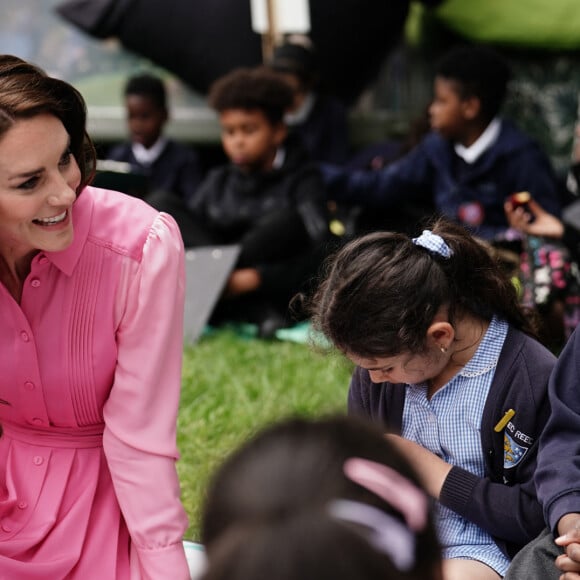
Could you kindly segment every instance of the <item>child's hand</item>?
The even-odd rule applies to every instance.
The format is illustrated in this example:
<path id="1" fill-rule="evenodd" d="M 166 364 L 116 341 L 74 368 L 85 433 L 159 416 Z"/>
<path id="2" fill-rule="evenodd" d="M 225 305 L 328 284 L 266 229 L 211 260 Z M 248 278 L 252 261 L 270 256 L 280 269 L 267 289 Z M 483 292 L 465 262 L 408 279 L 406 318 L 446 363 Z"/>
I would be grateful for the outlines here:
<path id="1" fill-rule="evenodd" d="M 261 283 L 260 275 L 257 269 L 251 268 L 242 268 L 234 271 L 230 276 L 227 282 L 224 292 L 224 297 L 232 297 L 251 292 L 257 290 Z"/>
<path id="2" fill-rule="evenodd" d="M 561 239 L 564 232 L 564 227 L 562 222 L 556 217 L 544 210 L 538 203 L 531 199 L 528 203 L 529 210 L 535 217 L 534 221 L 530 221 L 529 213 L 522 207 L 515 207 L 509 200 L 505 202 L 504 207 L 506 218 L 511 227 L 528 234 L 533 235 Z"/>
<path id="3" fill-rule="evenodd" d="M 580 514 L 566 514 L 560 521 L 558 525 L 558 529 L 561 534 L 554 542 L 565 549 L 565 554 L 558 556 L 555 561 L 556 567 L 564 573 L 560 578 L 563 580 L 580 580 Z"/>
<path id="4" fill-rule="evenodd" d="M 565 548 L 565 553 L 557 557 L 555 561 L 556 567 L 565 574 L 561 575 L 559 580 L 580 580 L 580 533 L 577 529 L 576 531 L 560 537 L 556 539 L 556 543 Z"/>
<path id="5" fill-rule="evenodd" d="M 397 435 L 388 434 L 386 437 L 410 463 L 419 477 L 428 494 L 434 498 L 439 500 L 441 490 L 447 476 L 452 466 L 444 461 L 433 453 L 420 445 Z"/>

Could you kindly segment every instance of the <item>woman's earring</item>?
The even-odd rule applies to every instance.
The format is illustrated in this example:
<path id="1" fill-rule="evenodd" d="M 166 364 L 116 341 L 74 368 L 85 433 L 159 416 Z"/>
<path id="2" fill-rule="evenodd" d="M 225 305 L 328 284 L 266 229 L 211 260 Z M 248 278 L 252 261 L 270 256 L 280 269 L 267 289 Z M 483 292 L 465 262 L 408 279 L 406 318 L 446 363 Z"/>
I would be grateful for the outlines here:
<path id="1" fill-rule="evenodd" d="M 442 353 L 446 353 L 448 350 L 448 348 L 442 345 L 440 345 L 440 350 Z"/>

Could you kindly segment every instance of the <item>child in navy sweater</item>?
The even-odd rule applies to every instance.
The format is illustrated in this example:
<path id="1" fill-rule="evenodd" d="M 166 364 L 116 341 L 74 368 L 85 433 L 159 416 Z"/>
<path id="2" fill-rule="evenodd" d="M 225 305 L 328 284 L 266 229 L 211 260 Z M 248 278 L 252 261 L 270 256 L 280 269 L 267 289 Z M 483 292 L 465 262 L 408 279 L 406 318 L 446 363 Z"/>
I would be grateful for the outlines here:
<path id="1" fill-rule="evenodd" d="M 201 163 L 194 149 L 164 136 L 163 132 L 168 119 L 168 113 L 166 90 L 162 80 L 156 76 L 146 73 L 131 77 L 126 84 L 124 92 L 128 126 L 131 140 L 116 146 L 108 154 L 108 159 L 129 163 L 133 172 L 143 174 L 148 178 L 148 187 L 150 195 L 170 194 L 186 201 L 192 197 L 202 179 Z"/>
<path id="2" fill-rule="evenodd" d="M 508 121 L 499 117 L 510 73 L 506 63 L 491 49 L 477 46 L 455 48 L 445 55 L 438 65 L 434 83 L 434 98 L 429 109 L 431 130 L 416 147 L 403 158 L 379 171 L 347 171 L 339 167 L 326 165 L 323 174 L 332 199 L 357 205 L 396 209 L 403 201 L 408 202 L 428 192 L 432 197 L 436 211 L 465 226 L 480 237 L 489 240 L 505 235 L 508 225 L 504 212 L 504 202 L 513 192 L 528 191 L 548 212 L 560 215 L 560 203 L 556 180 L 550 162 L 539 146 Z"/>

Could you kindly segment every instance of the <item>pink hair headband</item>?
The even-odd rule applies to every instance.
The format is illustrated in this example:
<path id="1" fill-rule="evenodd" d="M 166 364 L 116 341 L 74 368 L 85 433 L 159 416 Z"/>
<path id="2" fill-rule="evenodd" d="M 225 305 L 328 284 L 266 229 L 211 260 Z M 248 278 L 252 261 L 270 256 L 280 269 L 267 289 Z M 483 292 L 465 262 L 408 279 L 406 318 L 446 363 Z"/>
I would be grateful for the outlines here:
<path id="1" fill-rule="evenodd" d="M 378 508 L 362 502 L 340 499 L 330 502 L 328 508 L 330 515 L 340 520 L 360 525 L 370 530 L 368 540 L 373 547 L 388 556 L 396 567 L 402 571 L 409 571 L 415 564 L 415 533 L 425 529 L 428 518 L 428 502 L 426 494 L 392 468 L 361 458 L 351 458 L 346 461 L 343 467 L 345 475 L 351 480 L 377 495 L 403 515 L 405 524 L 395 517 Z"/>
<path id="2" fill-rule="evenodd" d="M 385 465 L 361 458 L 350 458 L 345 461 L 343 468 L 345 475 L 352 481 L 374 493 L 402 514 L 408 526 L 414 531 L 422 531 L 427 524 L 428 512 L 428 498 L 419 488 L 393 469 Z"/>

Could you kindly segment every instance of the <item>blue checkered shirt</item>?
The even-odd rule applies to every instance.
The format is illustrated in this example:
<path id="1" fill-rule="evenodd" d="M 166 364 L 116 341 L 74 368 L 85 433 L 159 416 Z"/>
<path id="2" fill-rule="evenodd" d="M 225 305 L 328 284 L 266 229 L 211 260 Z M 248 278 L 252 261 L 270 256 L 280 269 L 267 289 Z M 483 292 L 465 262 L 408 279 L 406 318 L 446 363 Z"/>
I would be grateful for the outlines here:
<path id="1" fill-rule="evenodd" d="M 418 443 L 452 465 L 458 466 L 480 477 L 485 477 L 485 465 L 480 435 L 481 421 L 485 404 L 508 329 L 508 325 L 505 321 L 493 318 L 476 352 L 467 365 L 429 400 L 426 384 L 408 384 L 402 421 L 402 436 Z M 501 552 L 488 532 L 437 502 L 436 511 L 438 534 L 444 550 L 444 558 L 474 559 L 483 562 L 498 572 L 501 576 L 505 575 L 510 560 Z"/>

